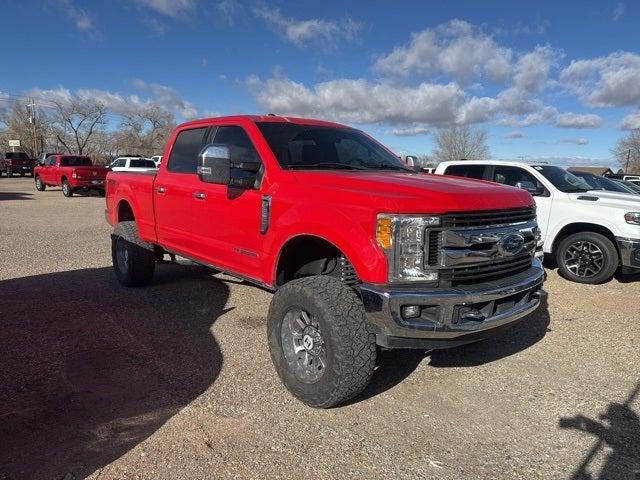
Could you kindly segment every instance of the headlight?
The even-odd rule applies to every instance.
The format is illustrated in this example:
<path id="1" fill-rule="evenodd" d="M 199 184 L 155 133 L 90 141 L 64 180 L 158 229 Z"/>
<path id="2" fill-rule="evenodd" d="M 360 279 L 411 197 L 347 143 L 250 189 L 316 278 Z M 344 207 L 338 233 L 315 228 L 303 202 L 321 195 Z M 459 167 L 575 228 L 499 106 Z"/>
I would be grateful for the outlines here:
<path id="1" fill-rule="evenodd" d="M 387 256 L 390 281 L 435 281 L 439 278 L 437 271 L 425 271 L 425 231 L 427 227 L 440 225 L 440 218 L 436 216 L 414 216 L 381 214 L 377 216 L 376 231 L 376 240 Z"/>
<path id="2" fill-rule="evenodd" d="M 624 215 L 625 221 L 630 224 L 639 225 L 640 225 L 640 212 L 629 212 Z"/>

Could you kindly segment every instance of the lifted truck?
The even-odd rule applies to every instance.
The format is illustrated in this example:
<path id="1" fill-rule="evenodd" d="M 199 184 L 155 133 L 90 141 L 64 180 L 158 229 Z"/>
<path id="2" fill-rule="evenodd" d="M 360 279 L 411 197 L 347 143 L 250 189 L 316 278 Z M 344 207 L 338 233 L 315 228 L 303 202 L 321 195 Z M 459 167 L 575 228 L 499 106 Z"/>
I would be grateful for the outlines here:
<path id="1" fill-rule="evenodd" d="M 86 191 L 93 190 L 97 190 L 100 195 L 104 196 L 105 189 L 104 184 L 108 170 L 106 167 L 94 166 L 90 158 L 85 156 L 53 154 L 46 157 L 43 165 L 38 165 L 34 170 L 34 178 L 37 191 L 44 191 L 47 186 L 61 186 L 64 197 L 72 197 L 75 192 L 79 190 Z"/>
<path id="2" fill-rule="evenodd" d="M 118 281 L 128 287 L 150 283 L 156 264 L 167 254 L 178 255 L 215 268 L 275 291 L 268 314 L 267 335 L 273 363 L 286 388 L 309 406 L 325 408 L 340 404 L 360 393 L 368 383 L 375 367 L 377 348 L 446 348 L 482 340 L 534 311 L 540 302 L 544 271 L 534 252 L 539 238 L 533 198 L 524 190 L 478 181 L 421 174 L 408 169 L 393 153 L 360 131 L 335 123 L 272 116 L 238 116 L 194 121 L 178 126 L 169 138 L 158 173 L 110 172 L 107 176 L 106 218 L 112 226 L 112 261 Z"/>

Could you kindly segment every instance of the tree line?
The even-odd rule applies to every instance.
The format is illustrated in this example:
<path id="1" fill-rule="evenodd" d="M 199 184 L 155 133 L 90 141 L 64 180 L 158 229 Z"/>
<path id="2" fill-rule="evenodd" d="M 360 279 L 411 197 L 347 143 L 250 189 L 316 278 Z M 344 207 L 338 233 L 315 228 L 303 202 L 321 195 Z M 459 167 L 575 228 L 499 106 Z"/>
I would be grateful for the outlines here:
<path id="1" fill-rule="evenodd" d="M 125 154 L 149 156 L 161 154 L 168 138 L 176 123 L 173 115 L 162 107 L 152 104 L 145 105 L 125 113 L 115 115 L 101 102 L 89 99 L 70 99 L 65 101 L 47 100 L 49 107 L 34 112 L 26 101 L 18 100 L 14 101 L 12 107 L 0 113 L 0 151 L 10 151 L 9 140 L 21 140 L 20 150 L 25 152 L 34 158 L 43 152 L 76 154 L 91 156 L 97 164 L 104 164 L 117 157 Z"/>

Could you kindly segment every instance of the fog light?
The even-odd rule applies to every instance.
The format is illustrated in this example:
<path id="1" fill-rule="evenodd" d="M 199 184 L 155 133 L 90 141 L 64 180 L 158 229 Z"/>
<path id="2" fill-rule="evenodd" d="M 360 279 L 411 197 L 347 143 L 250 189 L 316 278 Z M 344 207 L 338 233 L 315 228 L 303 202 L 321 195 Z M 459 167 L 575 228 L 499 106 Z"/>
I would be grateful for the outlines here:
<path id="1" fill-rule="evenodd" d="M 405 305 L 402 307 L 401 314 L 402 312 L 402 317 L 406 319 L 413 318 L 420 316 L 420 306 L 416 305 Z"/>

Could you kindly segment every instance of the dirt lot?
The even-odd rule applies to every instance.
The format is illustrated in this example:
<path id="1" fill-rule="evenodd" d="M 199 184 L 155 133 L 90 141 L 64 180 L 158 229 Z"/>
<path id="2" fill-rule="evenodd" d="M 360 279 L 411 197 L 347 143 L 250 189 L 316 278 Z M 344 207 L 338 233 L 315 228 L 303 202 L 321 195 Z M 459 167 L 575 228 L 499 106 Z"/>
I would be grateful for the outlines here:
<path id="1" fill-rule="evenodd" d="M 103 199 L 93 195 L 64 198 L 58 188 L 36 193 L 30 178 L 0 178 L 0 479 L 117 478 L 431 478 L 435 479 L 554 478 L 640 478 L 640 279 L 618 279 L 600 287 L 570 284 L 549 270 L 548 304 L 509 331 L 493 340 L 448 351 L 383 353 L 373 385 L 360 397 L 345 407 L 324 411 L 309 409 L 288 395 L 273 370 L 266 347 L 264 319 L 271 294 L 194 265 L 160 266 L 154 285 L 143 289 L 124 289 L 117 284 L 110 268 L 109 228 L 103 217 Z"/>

